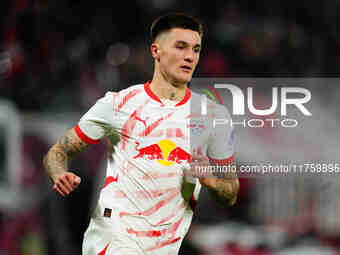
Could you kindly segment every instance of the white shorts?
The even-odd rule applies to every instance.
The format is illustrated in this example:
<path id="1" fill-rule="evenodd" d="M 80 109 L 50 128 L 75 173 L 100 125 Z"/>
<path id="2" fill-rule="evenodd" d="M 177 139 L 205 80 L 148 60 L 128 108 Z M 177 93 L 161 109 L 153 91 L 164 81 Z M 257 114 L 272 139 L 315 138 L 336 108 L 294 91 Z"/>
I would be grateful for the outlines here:
<path id="1" fill-rule="evenodd" d="M 82 255 L 145 255 L 142 249 L 138 246 L 137 242 L 128 236 L 127 235 L 119 234 L 119 231 L 111 231 L 114 230 L 118 230 L 117 228 L 119 224 L 116 225 L 116 229 L 114 229 L 114 226 L 110 226 L 111 224 L 110 220 L 103 217 L 91 219 L 89 226 L 84 235 L 82 250 Z"/>

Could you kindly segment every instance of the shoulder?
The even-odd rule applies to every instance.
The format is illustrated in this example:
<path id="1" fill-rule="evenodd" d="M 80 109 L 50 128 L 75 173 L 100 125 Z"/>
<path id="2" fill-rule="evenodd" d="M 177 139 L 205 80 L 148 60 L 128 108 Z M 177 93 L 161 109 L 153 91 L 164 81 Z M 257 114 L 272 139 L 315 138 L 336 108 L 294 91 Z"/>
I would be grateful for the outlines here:
<path id="1" fill-rule="evenodd" d="M 116 102 L 123 99 L 124 97 L 129 96 L 127 97 L 132 97 L 140 93 L 144 90 L 144 85 L 142 84 L 136 84 L 138 85 L 133 85 L 119 91 L 107 91 L 103 97 L 98 100 L 107 103 L 112 102 Z"/>
<path id="2" fill-rule="evenodd" d="M 114 93 L 114 97 L 116 97 L 116 100 L 123 100 L 124 98 L 127 99 L 127 98 L 129 99 L 139 94 L 143 94 L 141 93 L 144 92 L 144 84 L 136 84 L 138 85 L 133 85 L 126 88 L 117 92 L 112 92 L 110 93 Z"/>
<path id="3" fill-rule="evenodd" d="M 144 84 L 135 84 L 137 85 L 132 85 L 124 89 L 119 91 L 120 92 L 115 92 L 118 93 L 121 95 L 125 95 L 131 93 L 135 93 L 142 92 L 144 89 Z"/>

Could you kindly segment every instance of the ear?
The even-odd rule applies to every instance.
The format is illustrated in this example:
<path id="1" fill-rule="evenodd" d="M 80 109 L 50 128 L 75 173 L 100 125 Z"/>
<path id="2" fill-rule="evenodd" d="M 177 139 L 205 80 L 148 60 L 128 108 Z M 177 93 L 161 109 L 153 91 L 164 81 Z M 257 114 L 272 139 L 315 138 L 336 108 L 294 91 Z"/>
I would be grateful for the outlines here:
<path id="1" fill-rule="evenodd" d="M 160 45 L 157 43 L 153 43 L 151 46 L 151 51 L 152 55 L 155 60 L 159 60 L 160 56 Z"/>

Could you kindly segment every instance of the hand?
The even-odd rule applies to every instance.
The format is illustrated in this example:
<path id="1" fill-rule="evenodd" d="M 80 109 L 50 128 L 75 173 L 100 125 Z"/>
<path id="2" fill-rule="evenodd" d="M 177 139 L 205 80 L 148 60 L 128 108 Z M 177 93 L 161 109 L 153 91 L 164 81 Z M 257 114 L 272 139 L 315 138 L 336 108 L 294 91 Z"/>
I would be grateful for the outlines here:
<path id="1" fill-rule="evenodd" d="M 203 155 L 201 147 L 197 148 L 199 149 L 193 151 L 191 163 L 191 172 L 195 174 L 196 177 L 198 177 L 201 184 L 208 187 L 214 187 L 216 183 L 216 178 L 213 174 L 211 167 L 210 168 L 211 164 L 209 159 L 207 156 Z"/>
<path id="2" fill-rule="evenodd" d="M 210 168 L 209 169 L 210 163 L 209 158 L 203 154 L 202 149 L 201 147 L 197 147 L 199 148 L 193 150 L 193 152 L 191 156 L 190 164 L 190 168 L 188 169 L 184 169 L 184 175 L 199 178 L 199 180 L 201 184 L 205 185 L 207 181 L 211 179 L 210 177 L 213 177 L 212 173 L 209 172 Z"/>
<path id="3" fill-rule="evenodd" d="M 81 181 L 81 178 L 73 173 L 71 172 L 66 172 L 54 178 L 54 184 L 53 189 L 57 192 L 62 196 L 64 197 L 68 195 L 75 189 L 78 187 Z"/>
<path id="4" fill-rule="evenodd" d="M 197 147 L 199 148 L 193 150 L 193 152 L 191 156 L 190 165 L 190 171 L 189 171 L 192 176 L 199 178 L 204 176 L 204 174 L 207 174 L 207 170 L 205 173 L 204 170 L 208 169 L 209 164 L 210 166 L 209 160 L 207 156 L 203 155 L 202 149 L 201 147 Z"/>

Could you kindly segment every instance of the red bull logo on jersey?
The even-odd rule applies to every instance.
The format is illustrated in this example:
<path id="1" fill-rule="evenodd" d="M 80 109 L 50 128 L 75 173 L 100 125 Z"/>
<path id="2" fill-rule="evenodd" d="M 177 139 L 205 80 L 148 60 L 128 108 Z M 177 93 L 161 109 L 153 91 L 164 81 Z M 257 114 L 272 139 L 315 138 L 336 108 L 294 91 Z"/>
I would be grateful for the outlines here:
<path id="1" fill-rule="evenodd" d="M 150 160 L 156 160 L 160 164 L 166 166 L 170 166 L 174 164 L 174 163 L 181 164 L 185 162 L 190 162 L 190 154 L 184 150 L 179 146 L 172 141 L 167 139 L 164 140 L 162 140 L 155 144 L 153 144 L 140 148 L 140 143 L 136 141 L 136 149 L 139 153 L 133 158 L 142 158 Z"/>

